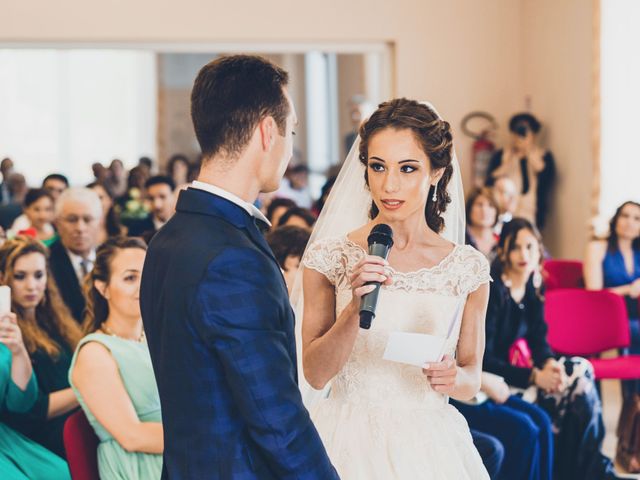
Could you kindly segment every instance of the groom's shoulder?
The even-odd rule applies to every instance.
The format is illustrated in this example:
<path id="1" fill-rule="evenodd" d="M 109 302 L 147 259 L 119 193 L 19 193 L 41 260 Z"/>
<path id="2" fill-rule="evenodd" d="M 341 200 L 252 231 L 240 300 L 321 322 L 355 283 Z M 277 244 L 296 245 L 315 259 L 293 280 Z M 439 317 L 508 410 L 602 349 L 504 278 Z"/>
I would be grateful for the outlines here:
<path id="1" fill-rule="evenodd" d="M 170 220 L 153 238 L 149 246 L 149 254 L 155 256 L 169 257 L 197 258 L 200 263 L 218 255 L 228 248 L 234 246 L 252 248 L 252 244 L 242 230 L 221 218 L 213 216 L 205 217 L 181 212 L 177 212 Z"/>

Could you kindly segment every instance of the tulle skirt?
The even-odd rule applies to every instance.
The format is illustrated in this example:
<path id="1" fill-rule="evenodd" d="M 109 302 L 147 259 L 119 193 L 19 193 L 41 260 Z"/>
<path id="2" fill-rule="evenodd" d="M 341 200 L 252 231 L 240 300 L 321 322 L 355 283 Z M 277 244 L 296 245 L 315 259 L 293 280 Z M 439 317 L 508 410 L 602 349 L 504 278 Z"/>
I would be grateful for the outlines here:
<path id="1" fill-rule="evenodd" d="M 366 406 L 329 397 L 317 403 L 312 410 L 312 417 L 330 457 L 342 480 L 488 480 L 489 476 L 473 443 L 467 422 L 455 408 L 446 403 L 434 408 L 419 408 L 393 405 L 391 399 L 389 405 Z"/>

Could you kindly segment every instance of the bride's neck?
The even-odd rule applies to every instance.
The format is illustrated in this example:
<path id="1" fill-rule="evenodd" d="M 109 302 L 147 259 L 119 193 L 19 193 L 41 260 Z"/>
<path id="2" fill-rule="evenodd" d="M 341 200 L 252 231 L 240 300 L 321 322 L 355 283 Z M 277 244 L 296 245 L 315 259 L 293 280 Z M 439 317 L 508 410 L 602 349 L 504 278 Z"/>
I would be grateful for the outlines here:
<path id="1" fill-rule="evenodd" d="M 413 244 L 418 241 L 428 241 L 438 236 L 428 226 L 423 213 L 400 221 L 395 221 L 388 219 L 381 218 L 375 223 L 386 223 L 393 229 L 394 250 L 404 250 Z"/>

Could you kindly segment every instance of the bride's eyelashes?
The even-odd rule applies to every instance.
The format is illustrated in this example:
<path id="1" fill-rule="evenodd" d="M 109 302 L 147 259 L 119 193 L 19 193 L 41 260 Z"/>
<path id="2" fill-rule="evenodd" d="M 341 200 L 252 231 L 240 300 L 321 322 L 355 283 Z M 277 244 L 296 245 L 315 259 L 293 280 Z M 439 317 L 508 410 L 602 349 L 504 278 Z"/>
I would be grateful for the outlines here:
<path id="1" fill-rule="evenodd" d="M 375 162 L 371 162 L 370 164 L 369 162 L 369 167 L 372 171 L 377 172 L 382 172 L 385 170 L 385 166 L 383 164 Z M 404 165 L 399 169 L 403 173 L 411 173 L 419 169 L 415 166 L 409 165 Z"/>

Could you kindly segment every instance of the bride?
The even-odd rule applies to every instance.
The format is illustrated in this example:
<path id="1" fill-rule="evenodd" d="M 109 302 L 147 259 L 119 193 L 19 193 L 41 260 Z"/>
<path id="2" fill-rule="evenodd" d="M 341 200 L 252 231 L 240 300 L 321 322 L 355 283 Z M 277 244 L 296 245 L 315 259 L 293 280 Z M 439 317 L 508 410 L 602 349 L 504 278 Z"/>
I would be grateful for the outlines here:
<path id="1" fill-rule="evenodd" d="M 408 99 L 397 99 L 382 104 L 361 127 L 359 138 L 348 157 L 303 258 L 303 323 L 302 327 L 303 369 L 307 381 L 316 391 L 331 384 L 330 394 L 310 406 L 311 415 L 337 471 L 344 480 L 485 479 L 489 477 L 473 444 L 467 423 L 447 399 L 470 400 L 479 390 L 484 340 L 484 321 L 488 297 L 489 265 L 481 253 L 463 244 L 464 218 L 462 187 L 449 124 L 441 119 L 432 107 Z M 382 359 L 389 334 L 396 331 L 429 334 L 446 338 L 444 359 L 421 368 Z M 394 245 L 387 261 L 367 254 L 367 237 L 374 225 L 387 223 L 394 231 Z M 359 308 L 361 297 L 372 290 L 371 281 L 382 282 L 376 317 L 370 330 L 359 329 Z"/>

